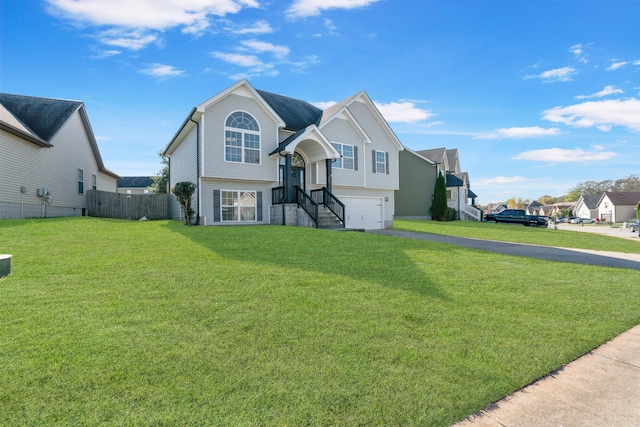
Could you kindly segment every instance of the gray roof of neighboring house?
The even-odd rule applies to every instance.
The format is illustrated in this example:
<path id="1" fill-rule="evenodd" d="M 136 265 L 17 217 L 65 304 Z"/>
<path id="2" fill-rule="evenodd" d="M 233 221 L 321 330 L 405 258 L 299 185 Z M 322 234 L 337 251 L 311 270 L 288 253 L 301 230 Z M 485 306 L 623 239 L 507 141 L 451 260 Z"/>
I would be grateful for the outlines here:
<path id="1" fill-rule="evenodd" d="M 583 202 L 587 208 L 592 209 L 596 209 L 599 201 L 602 196 L 600 195 L 583 195 L 582 198 Z"/>
<path id="2" fill-rule="evenodd" d="M 146 188 L 152 186 L 154 183 L 153 178 L 140 176 L 138 177 L 122 177 L 117 183 L 117 188 Z"/>
<path id="3" fill-rule="evenodd" d="M 528 205 L 526 206 L 529 208 L 538 207 L 542 206 L 542 204 L 536 200 L 535 200 Z"/>
<path id="4" fill-rule="evenodd" d="M 312 124 L 318 125 L 322 117 L 322 110 L 304 101 L 260 90 L 256 90 L 259 94 L 276 113 L 286 124 L 286 129 L 297 131 L 303 129 Z"/>
<path id="5" fill-rule="evenodd" d="M 439 148 L 435 149 L 421 150 L 416 152 L 426 158 L 438 164 L 442 164 L 446 153 L 446 148 Z"/>
<path id="6" fill-rule="evenodd" d="M 0 103 L 37 136 L 45 141 L 49 142 L 56 133 L 74 112 L 83 105 L 80 101 L 74 101 L 37 97 L 0 93 Z"/>
<path id="7" fill-rule="evenodd" d="M 636 206 L 640 201 L 640 191 L 633 192 L 605 192 L 605 193 L 612 203 L 617 206 L 626 205 L 631 205 Z"/>

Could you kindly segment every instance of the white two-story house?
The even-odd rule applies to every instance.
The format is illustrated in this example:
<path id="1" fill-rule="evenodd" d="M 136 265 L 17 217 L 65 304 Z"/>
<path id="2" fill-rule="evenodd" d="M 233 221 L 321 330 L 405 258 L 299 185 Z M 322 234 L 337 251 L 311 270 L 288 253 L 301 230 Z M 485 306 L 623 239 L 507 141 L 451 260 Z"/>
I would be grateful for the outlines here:
<path id="1" fill-rule="evenodd" d="M 403 146 L 365 92 L 360 92 L 325 110 L 320 109 L 304 101 L 255 89 L 247 80 L 241 80 L 192 109 L 162 154 L 169 158 L 170 188 L 182 180 L 197 184 L 191 207 L 196 211 L 196 223 L 203 225 L 240 224 L 276 224 L 373 229 L 391 227 L 394 215 L 394 190 L 398 189 L 399 152 L 403 150 Z M 182 219 L 180 207 L 174 203 L 173 218 Z"/>

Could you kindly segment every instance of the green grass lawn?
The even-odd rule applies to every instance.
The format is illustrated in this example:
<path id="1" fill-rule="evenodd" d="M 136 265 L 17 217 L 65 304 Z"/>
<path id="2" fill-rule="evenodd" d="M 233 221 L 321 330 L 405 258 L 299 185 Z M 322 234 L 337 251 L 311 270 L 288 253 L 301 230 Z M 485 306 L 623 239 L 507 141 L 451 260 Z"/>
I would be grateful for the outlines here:
<path id="1" fill-rule="evenodd" d="M 436 243 L 360 233 L 273 226 L 237 227 L 187 227 L 175 221 L 132 222 L 91 218 L 0 221 L 0 252 L 14 255 L 13 275 L 0 280 L 0 425 L 55 426 L 104 425 L 326 425 L 445 426 L 454 423 L 640 323 L 640 290 L 637 271 L 560 263 L 506 256 Z M 521 227 L 511 233 L 549 232 Z"/>
<path id="2" fill-rule="evenodd" d="M 498 224 L 491 222 L 454 221 L 448 222 L 410 220 L 394 220 L 394 229 L 447 235 L 470 238 L 476 238 L 509 242 L 582 249 L 601 250 L 628 253 L 640 253 L 640 239 L 634 240 L 577 231 L 563 230 L 556 230 L 552 228 L 534 228 L 508 224 Z M 601 224 L 590 224 L 585 227 L 609 227 L 609 225 Z"/>

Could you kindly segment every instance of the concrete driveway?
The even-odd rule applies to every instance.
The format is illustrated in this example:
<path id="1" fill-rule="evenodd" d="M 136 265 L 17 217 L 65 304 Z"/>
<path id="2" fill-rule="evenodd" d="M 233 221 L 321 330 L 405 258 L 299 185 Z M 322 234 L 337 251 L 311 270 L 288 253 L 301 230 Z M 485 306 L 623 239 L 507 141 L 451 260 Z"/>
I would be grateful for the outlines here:
<path id="1" fill-rule="evenodd" d="M 620 226 L 614 227 L 601 224 L 584 224 L 586 225 L 561 223 L 554 226 L 559 230 L 565 230 L 581 232 L 594 233 L 616 237 L 637 240 L 640 244 L 640 239 L 638 236 L 638 232 L 631 233 L 628 228 L 618 227 Z M 549 227 L 553 229 L 553 226 Z"/>

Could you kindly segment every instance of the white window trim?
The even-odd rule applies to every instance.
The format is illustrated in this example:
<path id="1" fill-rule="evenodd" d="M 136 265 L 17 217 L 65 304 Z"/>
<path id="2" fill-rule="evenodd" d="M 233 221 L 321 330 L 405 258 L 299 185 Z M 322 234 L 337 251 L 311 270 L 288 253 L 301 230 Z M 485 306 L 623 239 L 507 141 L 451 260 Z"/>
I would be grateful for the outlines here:
<path id="1" fill-rule="evenodd" d="M 386 174 L 386 151 L 376 150 L 375 153 L 376 169 L 375 173 L 378 174 Z M 378 159 L 378 153 L 382 154 L 384 160 L 381 163 Z M 380 172 L 380 164 L 382 167 L 382 172 Z"/>
<path id="2" fill-rule="evenodd" d="M 230 190 L 220 189 L 220 222 L 229 223 L 234 223 L 241 222 L 246 223 L 257 222 L 258 214 L 258 208 L 257 204 L 258 200 L 258 191 L 254 190 Z M 224 219 L 223 210 L 226 207 L 232 207 L 234 206 L 224 205 L 224 193 L 235 193 L 239 205 L 241 198 L 241 193 L 253 193 L 254 197 L 254 211 L 253 220 L 243 220 L 241 213 L 241 206 L 235 206 L 237 213 L 237 219 Z"/>
<path id="3" fill-rule="evenodd" d="M 354 145 L 337 142 L 331 142 L 334 147 L 340 154 L 341 158 L 334 161 L 333 167 L 337 169 L 350 170 L 355 170 L 355 154 Z M 343 151 L 344 146 L 351 147 L 351 151 L 352 155 L 350 156 L 344 156 Z M 344 168 L 344 159 L 352 159 L 352 168 Z M 337 164 L 339 160 L 339 165 Z"/>
<path id="4" fill-rule="evenodd" d="M 259 129 L 262 129 L 258 121 L 253 114 L 250 113 L 243 110 L 235 110 L 227 115 L 224 121 L 223 140 L 224 141 L 223 148 L 223 158 L 225 163 L 241 164 L 248 165 L 261 165 L 262 141 L 261 130 L 256 131 L 238 128 L 228 127 L 226 123 L 230 116 L 235 113 L 243 113 L 251 116 L 256 123 Z M 237 161 L 227 160 L 226 150 L 227 148 L 227 131 L 236 132 L 242 134 L 242 145 L 239 147 L 232 147 L 241 149 L 241 161 Z M 257 135 L 259 139 L 259 149 L 245 147 L 245 140 L 244 135 L 246 134 Z M 245 154 L 245 150 L 253 150 L 258 152 L 258 163 L 250 163 L 246 162 Z"/>

